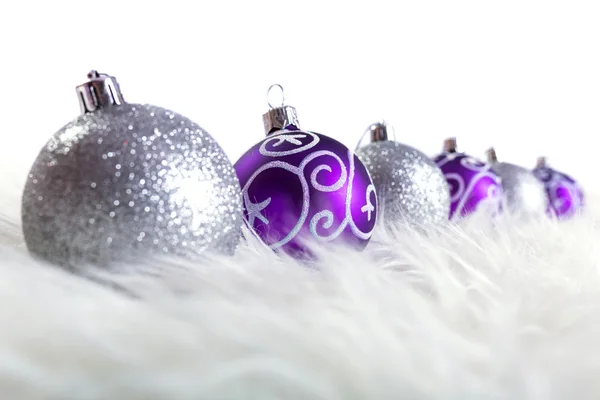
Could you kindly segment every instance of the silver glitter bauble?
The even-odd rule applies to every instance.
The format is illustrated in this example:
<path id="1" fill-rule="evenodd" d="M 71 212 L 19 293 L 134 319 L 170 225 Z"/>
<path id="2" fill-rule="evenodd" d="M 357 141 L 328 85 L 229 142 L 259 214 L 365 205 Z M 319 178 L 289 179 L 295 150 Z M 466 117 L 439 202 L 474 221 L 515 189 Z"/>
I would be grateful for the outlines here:
<path id="1" fill-rule="evenodd" d="M 530 170 L 511 163 L 503 162 L 498 161 L 495 150 L 492 148 L 487 151 L 487 158 L 493 169 L 501 179 L 503 190 L 503 204 L 510 213 L 514 215 L 527 216 L 540 216 L 545 215 L 548 206 L 548 202 L 544 186 L 533 174 Z"/>
<path id="2" fill-rule="evenodd" d="M 360 148 L 355 152 L 365 165 L 371 176 L 376 189 L 383 218 L 386 223 L 393 223 L 400 220 L 421 225 L 442 223 L 448 220 L 450 209 L 450 196 L 447 182 L 437 165 L 425 154 L 411 147 L 388 139 L 384 124 L 375 124 L 370 127 L 372 143 Z"/>
<path id="3" fill-rule="evenodd" d="M 69 267 L 89 263 L 104 265 L 148 255 L 169 254 L 192 258 L 208 250 L 231 255 L 240 239 L 242 221 L 240 188 L 233 166 L 219 144 L 200 127 L 185 117 L 156 106 L 123 103 L 115 78 L 95 73 L 90 76 L 91 81 L 79 87 L 83 114 L 58 131 L 42 149 L 29 174 L 22 200 L 22 218 L 24 235 L 29 250 L 35 255 L 54 263 Z"/>

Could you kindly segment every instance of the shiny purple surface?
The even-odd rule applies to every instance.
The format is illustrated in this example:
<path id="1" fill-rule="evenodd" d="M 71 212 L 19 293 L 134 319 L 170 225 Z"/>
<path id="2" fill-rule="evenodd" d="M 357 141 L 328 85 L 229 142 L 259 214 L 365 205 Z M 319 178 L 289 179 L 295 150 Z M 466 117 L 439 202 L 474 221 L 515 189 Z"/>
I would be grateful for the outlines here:
<path id="1" fill-rule="evenodd" d="M 561 219 L 570 217 L 576 214 L 583 207 L 584 201 L 584 197 L 583 192 L 578 184 L 569 176 L 565 174 L 548 167 L 538 167 L 533 170 L 533 174 L 544 184 L 549 203 L 549 214 Z"/>
<path id="2" fill-rule="evenodd" d="M 324 242 L 347 243 L 358 249 L 364 248 L 368 242 L 375 225 L 377 204 L 375 190 L 368 172 L 362 163 L 347 147 L 333 139 L 320 134 L 296 130 L 284 130 L 271 134 L 247 151 L 234 165 L 242 187 L 244 214 L 249 224 L 272 249 L 281 249 L 293 254 L 306 251 L 306 245 L 316 242 Z"/>
<path id="3" fill-rule="evenodd" d="M 443 173 L 449 185 L 451 200 L 450 219 L 466 216 L 483 207 L 493 214 L 500 212 L 502 190 L 500 178 L 492 169 L 490 165 L 463 153 L 456 153 L 445 152 L 434 158 L 434 160 Z"/>

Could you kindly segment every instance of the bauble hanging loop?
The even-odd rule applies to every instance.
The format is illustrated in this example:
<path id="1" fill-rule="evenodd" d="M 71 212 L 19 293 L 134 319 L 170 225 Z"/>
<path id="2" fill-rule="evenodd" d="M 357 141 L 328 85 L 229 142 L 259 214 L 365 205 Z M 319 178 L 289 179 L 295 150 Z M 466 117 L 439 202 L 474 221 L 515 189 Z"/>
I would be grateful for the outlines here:
<path id="1" fill-rule="evenodd" d="M 310 247 L 314 244 L 341 243 L 348 244 L 357 249 L 363 249 L 370 239 L 377 217 L 377 198 L 372 181 L 365 167 L 352 151 L 339 142 L 322 134 L 301 130 L 294 107 L 283 104 L 278 107 L 271 107 L 263 116 L 267 136 L 246 152 L 234 165 L 241 184 L 245 216 L 249 226 L 274 250 L 282 250 L 296 256 L 311 255 Z"/>
<path id="2" fill-rule="evenodd" d="M 486 155 L 488 162 L 501 179 L 503 190 L 503 207 L 512 214 L 522 217 L 534 217 L 542 215 L 546 212 L 548 205 L 545 192 L 544 187 L 536 177 L 529 170 L 514 164 L 499 161 L 496 151 L 493 147 L 486 150 Z"/>
<path id="3" fill-rule="evenodd" d="M 477 210 L 484 209 L 493 216 L 501 210 L 502 187 L 500 178 L 491 167 L 491 165 L 464 153 L 458 152 L 457 140 L 454 136 L 444 140 L 443 152 L 433 159 L 442 171 L 449 186 L 451 202 L 450 216 L 452 220 L 469 215 Z"/>
<path id="4" fill-rule="evenodd" d="M 96 264 L 106 266 L 131 259 L 155 255 L 173 255 L 194 258 L 208 251 L 232 254 L 241 236 L 241 198 L 238 181 L 229 159 L 215 140 L 194 122 L 174 112 L 156 106 L 125 103 L 116 78 L 92 71 L 89 81 L 76 88 L 83 114 L 58 131 L 40 152 L 29 174 L 22 200 L 22 218 L 25 240 L 31 253 L 53 263 L 74 268 L 82 264 Z"/>
<path id="5" fill-rule="evenodd" d="M 280 84 L 275 84 L 271 86 L 267 92 L 267 98 L 272 90 L 277 87 L 281 92 L 281 104 L 278 106 L 273 106 L 268 100 L 269 109 L 263 116 L 263 120 L 265 132 L 267 135 L 280 130 L 292 127 L 296 129 L 300 129 L 300 126 L 296 110 L 294 107 L 285 104 L 285 100 L 283 88 Z"/>
<path id="6" fill-rule="evenodd" d="M 398 221 L 407 222 L 415 225 L 438 224 L 447 221 L 449 215 L 450 201 L 448 186 L 442 172 L 428 156 L 416 149 L 393 140 L 389 140 L 388 125 L 384 122 L 377 122 L 370 125 L 365 132 L 370 138 L 370 143 L 357 149 L 357 155 L 365 165 L 370 174 L 378 194 L 381 215 L 387 226 L 394 226 Z"/>
<path id="7" fill-rule="evenodd" d="M 391 140 L 395 140 L 395 132 L 392 127 L 387 124 L 384 120 L 381 120 L 376 122 L 369 125 L 360 137 L 356 146 L 355 147 L 355 151 L 362 147 L 366 146 L 374 142 Z"/>

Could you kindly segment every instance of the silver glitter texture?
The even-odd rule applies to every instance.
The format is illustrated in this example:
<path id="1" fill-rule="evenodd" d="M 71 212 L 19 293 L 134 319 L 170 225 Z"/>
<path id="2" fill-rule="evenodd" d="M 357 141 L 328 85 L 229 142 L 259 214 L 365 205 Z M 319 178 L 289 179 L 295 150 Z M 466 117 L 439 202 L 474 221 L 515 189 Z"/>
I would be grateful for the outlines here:
<path id="1" fill-rule="evenodd" d="M 448 220 L 450 209 L 450 196 L 447 182 L 441 171 L 431 159 L 421 152 L 411 147 L 395 141 L 386 140 L 372 143 L 358 149 L 356 153 L 368 170 L 376 188 L 383 219 L 388 224 L 400 220 L 418 225 L 443 223 Z"/>
<path id="2" fill-rule="evenodd" d="M 545 215 L 548 204 L 544 186 L 533 174 L 532 172 L 524 168 L 510 163 L 500 162 L 496 162 L 491 166 L 501 178 L 504 196 L 503 203 L 509 212 L 523 216 Z"/>
<path id="3" fill-rule="evenodd" d="M 216 141 L 205 131 L 187 118 L 159 107 L 148 105 L 124 104 L 81 115 L 56 133 L 41 151 L 29 174 L 22 200 L 22 217 L 24 236 L 30 252 L 48 261 L 68 267 L 84 264 L 108 265 L 117 262 L 144 256 L 166 254 L 193 258 L 209 250 L 232 255 L 241 237 L 242 207 L 240 186 L 231 162 Z"/>

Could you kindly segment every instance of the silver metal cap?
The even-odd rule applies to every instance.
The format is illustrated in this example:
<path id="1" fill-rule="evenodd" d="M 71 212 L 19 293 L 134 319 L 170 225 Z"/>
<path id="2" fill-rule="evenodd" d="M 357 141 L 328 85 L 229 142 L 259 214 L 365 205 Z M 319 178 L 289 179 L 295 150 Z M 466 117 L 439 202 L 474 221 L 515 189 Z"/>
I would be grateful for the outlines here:
<path id="1" fill-rule="evenodd" d="M 457 141 L 455 137 L 451 137 L 444 140 L 443 149 L 443 151 L 447 152 L 454 153 L 457 151 Z"/>
<path id="2" fill-rule="evenodd" d="M 267 101 L 270 109 L 263 116 L 263 120 L 265 132 L 267 135 L 280 130 L 285 129 L 291 125 L 300 130 L 300 127 L 296 109 L 293 107 L 285 104 L 285 100 L 283 87 L 279 84 L 272 84 L 267 91 L 267 100 L 275 87 L 278 88 L 280 92 L 280 99 L 278 106 L 274 106 L 269 100 Z"/>
<path id="3" fill-rule="evenodd" d="M 76 87 L 76 91 L 79 99 L 80 107 L 82 113 L 88 113 L 104 107 L 111 106 L 121 105 L 125 103 L 118 83 L 115 77 L 92 70 L 88 75 L 89 81 Z"/>
<path id="4" fill-rule="evenodd" d="M 498 160 L 496 152 L 494 148 L 492 147 L 486 151 L 486 153 L 487 159 L 489 163 L 496 163 Z"/>
<path id="5" fill-rule="evenodd" d="M 389 140 L 388 135 L 387 125 L 383 122 L 378 122 L 373 124 L 369 127 L 370 137 L 371 142 L 378 142 L 385 141 Z"/>
<path id="6" fill-rule="evenodd" d="M 263 115 L 263 120 L 265 132 L 268 135 L 276 131 L 284 129 L 289 126 L 292 125 L 299 129 L 300 129 L 299 123 L 296 110 L 293 106 L 283 106 L 272 108 Z"/>
<path id="7" fill-rule="evenodd" d="M 546 167 L 547 165 L 547 157 L 543 156 L 539 156 L 536 163 L 536 167 Z"/>

